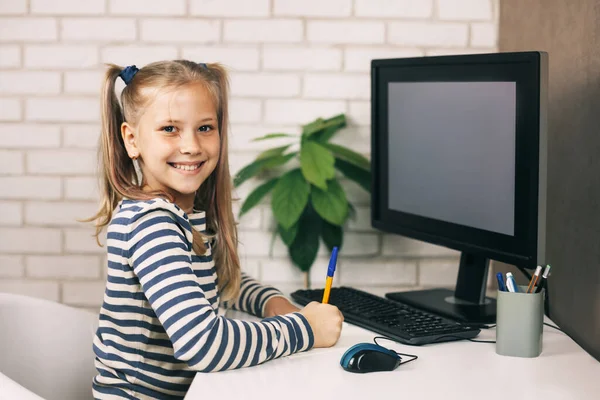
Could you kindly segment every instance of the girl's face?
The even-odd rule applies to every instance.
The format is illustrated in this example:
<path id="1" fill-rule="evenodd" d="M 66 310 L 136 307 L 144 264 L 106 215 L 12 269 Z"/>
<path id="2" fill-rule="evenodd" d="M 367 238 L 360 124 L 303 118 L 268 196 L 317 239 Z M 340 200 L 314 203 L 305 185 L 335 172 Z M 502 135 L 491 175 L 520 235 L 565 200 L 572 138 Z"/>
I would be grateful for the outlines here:
<path id="1" fill-rule="evenodd" d="M 219 159 L 220 145 L 220 137 L 216 111 L 211 96 L 202 84 L 194 84 L 158 93 L 153 101 L 143 112 L 136 127 L 124 123 L 122 127 L 123 138 L 130 157 L 138 155 L 145 185 L 154 190 L 162 190 L 174 196 L 177 204 L 186 211 L 190 212 L 193 204 L 195 193 L 216 167 Z"/>

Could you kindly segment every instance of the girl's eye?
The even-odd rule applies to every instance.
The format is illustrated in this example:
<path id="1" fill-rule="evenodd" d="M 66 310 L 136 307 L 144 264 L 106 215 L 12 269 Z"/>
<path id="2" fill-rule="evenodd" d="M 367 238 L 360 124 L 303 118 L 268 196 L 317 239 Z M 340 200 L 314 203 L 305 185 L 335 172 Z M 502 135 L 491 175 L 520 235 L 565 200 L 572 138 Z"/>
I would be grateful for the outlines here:
<path id="1" fill-rule="evenodd" d="M 204 132 L 208 132 L 214 129 L 213 128 L 211 125 L 204 125 L 199 128 L 199 131 Z"/>
<path id="2" fill-rule="evenodd" d="M 162 130 L 168 133 L 172 133 L 175 132 L 175 127 L 173 126 L 166 126 L 161 129 Z"/>

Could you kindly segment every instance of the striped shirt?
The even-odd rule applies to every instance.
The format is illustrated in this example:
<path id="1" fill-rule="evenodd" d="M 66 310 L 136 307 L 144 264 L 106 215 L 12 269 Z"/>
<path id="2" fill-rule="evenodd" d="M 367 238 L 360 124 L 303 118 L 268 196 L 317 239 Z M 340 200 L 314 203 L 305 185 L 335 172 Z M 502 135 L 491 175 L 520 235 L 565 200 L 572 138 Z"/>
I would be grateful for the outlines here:
<path id="1" fill-rule="evenodd" d="M 93 346 L 98 373 L 93 379 L 93 394 L 96 399 L 180 399 L 184 397 L 196 373 L 226 370 L 256 365 L 269 360 L 310 349 L 314 343 L 313 333 L 305 317 L 299 312 L 263 319 L 259 323 L 225 318 L 223 307 L 244 311 L 262 318 L 266 301 L 275 296 L 283 296 L 278 290 L 261 284 L 242 273 L 240 296 L 234 301 L 220 307 L 216 270 L 212 256 L 210 243 L 206 243 L 208 249 L 205 255 L 196 255 L 192 249 L 192 228 L 205 233 L 206 221 L 204 212 L 185 213 L 178 206 L 163 199 L 155 199 L 147 201 L 124 200 L 119 204 L 107 231 L 108 273 L 105 293 Z"/>

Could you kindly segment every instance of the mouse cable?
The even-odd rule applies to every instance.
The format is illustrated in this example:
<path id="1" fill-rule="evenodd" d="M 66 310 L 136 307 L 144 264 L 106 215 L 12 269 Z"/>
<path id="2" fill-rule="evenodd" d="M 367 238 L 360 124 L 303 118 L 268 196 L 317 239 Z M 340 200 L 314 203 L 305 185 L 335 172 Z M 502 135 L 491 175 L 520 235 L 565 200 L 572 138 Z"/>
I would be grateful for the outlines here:
<path id="1" fill-rule="evenodd" d="M 394 351 L 397 355 L 402 356 L 412 357 L 410 360 L 402 362 L 398 365 L 402 365 L 415 360 L 419 357 L 417 356 L 412 354 L 400 353 L 392 349 L 388 350 Z M 380 346 L 385 348 L 385 346 L 381 346 L 378 342 L 377 344 L 377 339 L 379 339 L 388 340 L 397 343 L 394 340 L 383 336 L 378 336 L 373 339 L 373 340 L 376 345 Z"/>

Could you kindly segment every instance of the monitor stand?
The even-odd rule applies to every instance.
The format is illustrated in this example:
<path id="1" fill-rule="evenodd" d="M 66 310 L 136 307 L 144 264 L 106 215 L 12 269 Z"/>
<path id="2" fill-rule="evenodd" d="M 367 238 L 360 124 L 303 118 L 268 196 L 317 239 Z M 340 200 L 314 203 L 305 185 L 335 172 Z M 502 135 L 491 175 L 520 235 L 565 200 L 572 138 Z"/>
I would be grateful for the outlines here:
<path id="1" fill-rule="evenodd" d="M 387 298 L 401 302 L 432 313 L 465 323 L 478 324 L 496 323 L 496 300 L 485 296 L 487 282 L 489 259 L 472 253 L 462 252 L 455 291 L 444 289 L 436 289 L 413 291 L 385 293 Z"/>

